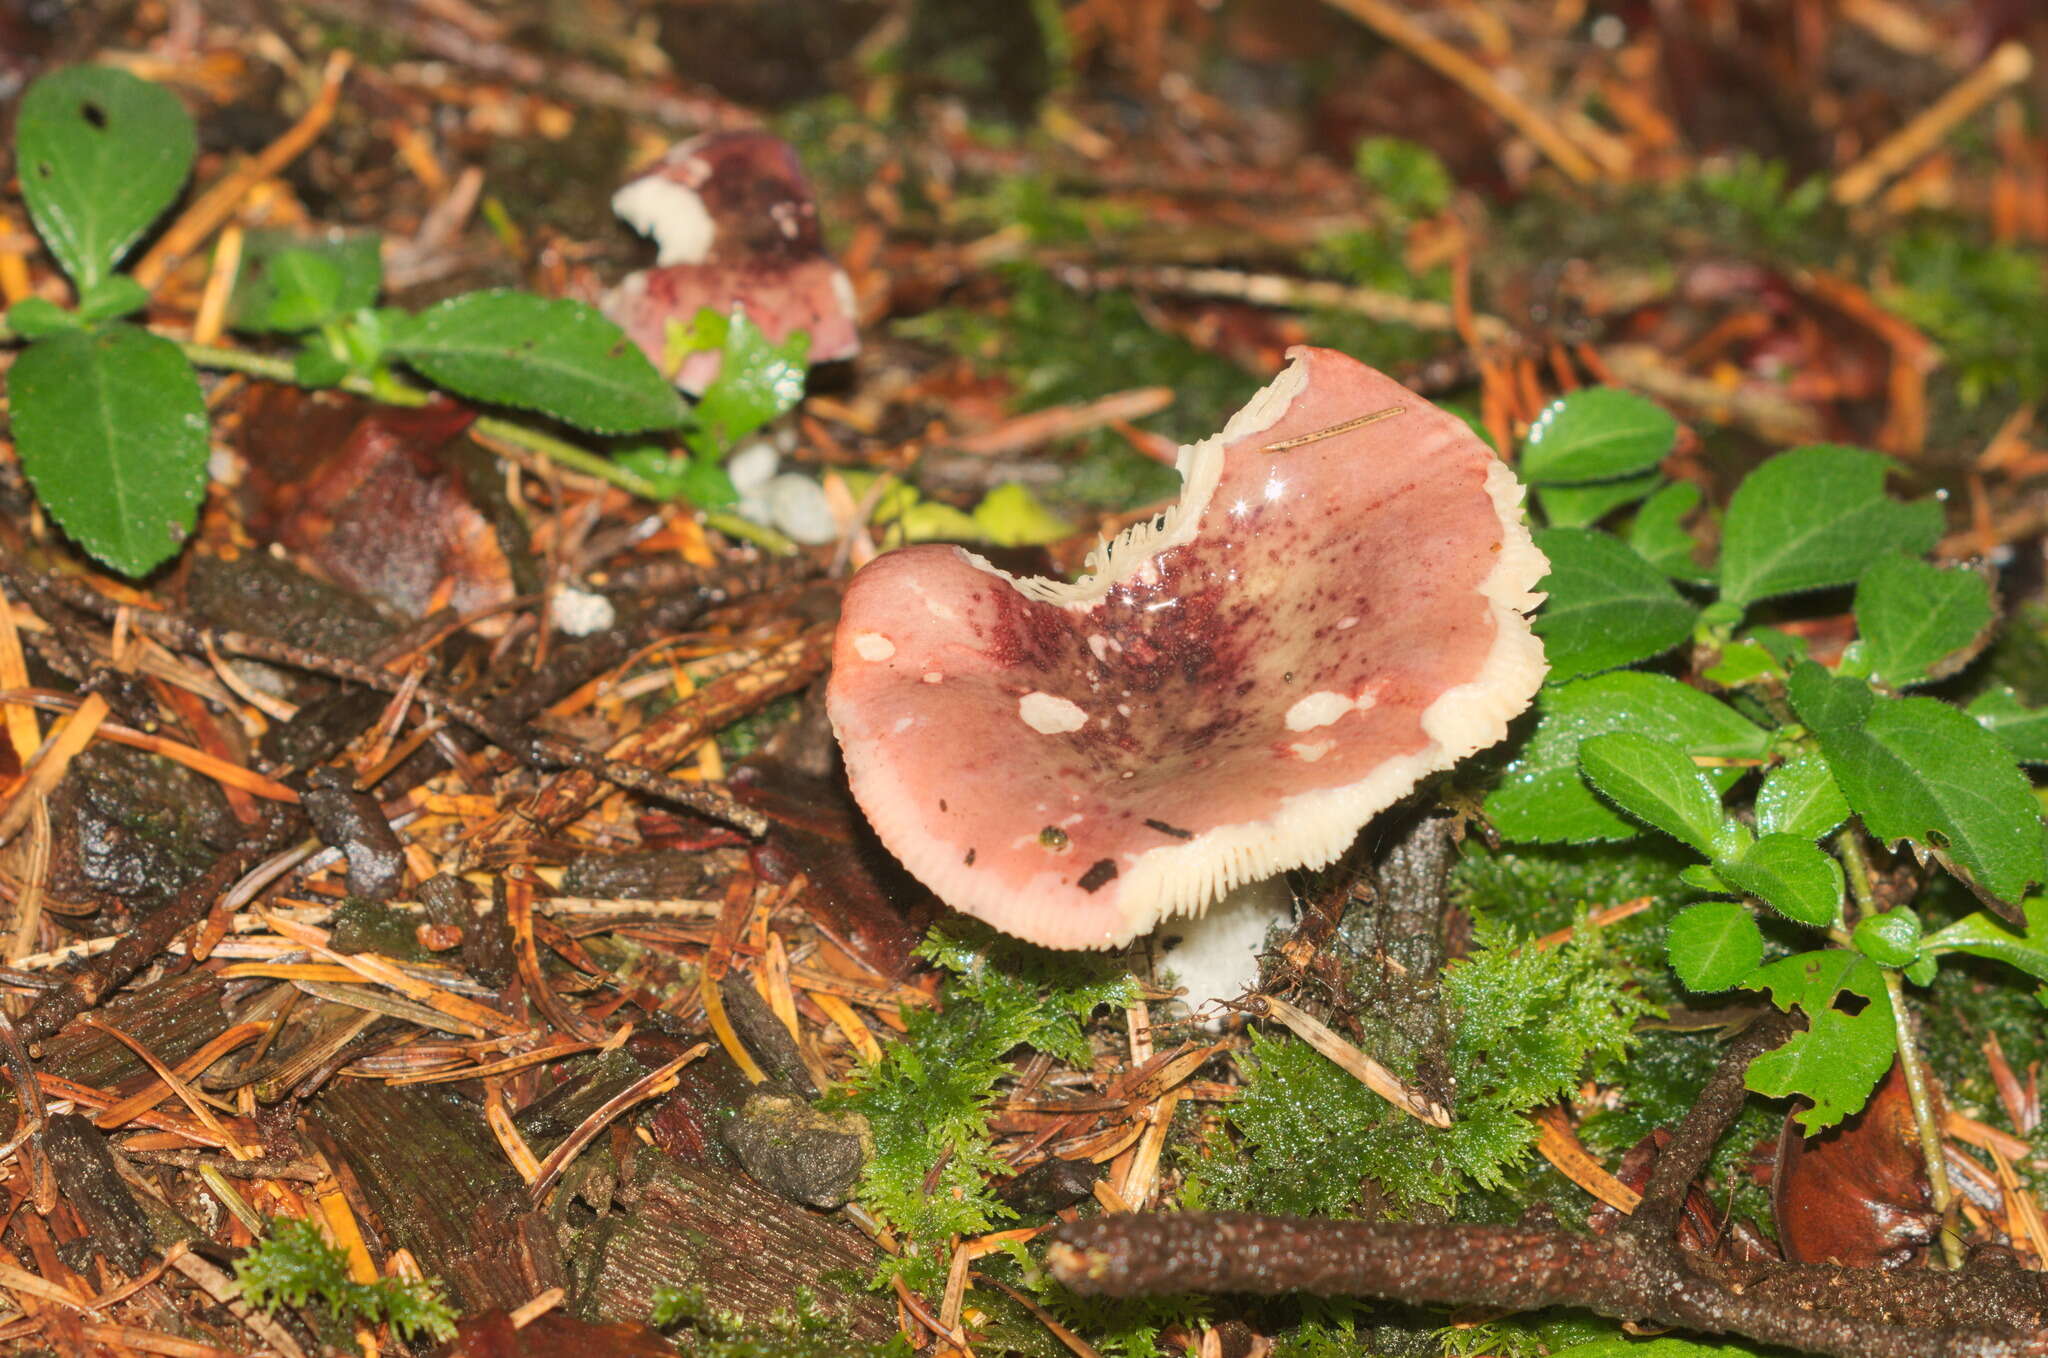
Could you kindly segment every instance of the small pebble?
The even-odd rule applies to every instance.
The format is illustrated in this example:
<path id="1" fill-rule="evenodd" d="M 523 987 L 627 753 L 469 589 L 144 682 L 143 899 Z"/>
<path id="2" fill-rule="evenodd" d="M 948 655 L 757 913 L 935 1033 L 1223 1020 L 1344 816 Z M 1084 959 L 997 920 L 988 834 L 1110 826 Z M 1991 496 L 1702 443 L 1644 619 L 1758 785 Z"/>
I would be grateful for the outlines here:
<path id="1" fill-rule="evenodd" d="M 744 498 L 766 486 L 775 475 L 780 465 L 780 453 L 767 438 L 757 438 L 750 441 L 729 457 L 724 466 L 735 489 Z"/>
<path id="2" fill-rule="evenodd" d="M 556 629 L 572 637 L 588 636 L 613 626 L 616 620 L 616 612 L 610 600 L 602 595 L 567 587 L 554 594 L 549 618 Z"/>
<path id="3" fill-rule="evenodd" d="M 795 541 L 809 545 L 827 544 L 837 540 L 838 528 L 823 489 L 819 482 L 799 473 L 785 473 L 775 477 L 764 490 L 772 524 Z"/>

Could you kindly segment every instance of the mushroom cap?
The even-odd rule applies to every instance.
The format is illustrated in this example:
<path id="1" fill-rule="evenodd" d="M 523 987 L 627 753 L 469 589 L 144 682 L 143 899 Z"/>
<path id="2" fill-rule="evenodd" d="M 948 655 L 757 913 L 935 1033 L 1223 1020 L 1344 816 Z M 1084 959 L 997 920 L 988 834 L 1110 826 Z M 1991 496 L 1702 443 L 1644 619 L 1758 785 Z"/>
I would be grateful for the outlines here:
<path id="1" fill-rule="evenodd" d="M 658 365 L 664 362 L 669 321 L 688 322 L 706 306 L 724 316 L 743 311 L 769 342 L 778 343 L 799 330 L 809 334 L 808 362 L 819 363 L 852 357 L 860 349 L 853 292 L 845 272 L 825 256 L 789 264 L 755 265 L 744 262 L 680 264 L 631 273 L 605 297 L 601 309 Z M 712 349 L 688 354 L 672 378 L 678 388 L 700 395 L 718 375 L 724 355 Z"/>
<path id="2" fill-rule="evenodd" d="M 740 131 L 708 134 L 677 144 L 649 171 L 623 185 L 612 198 L 616 214 L 657 242 L 657 267 L 630 274 L 603 299 L 602 308 L 659 366 L 663 359 L 669 321 L 689 322 L 705 306 L 724 316 L 740 310 L 774 343 L 801 329 L 809 333 L 812 363 L 848 358 L 858 351 L 857 304 L 849 279 L 826 252 L 814 199 L 793 147 L 768 133 Z M 690 355 L 674 378 L 681 389 L 699 394 L 716 378 L 721 354 Z"/>
<path id="3" fill-rule="evenodd" d="M 1549 567 L 1522 522 L 1522 487 L 1464 423 L 1363 364 L 1329 349 L 1294 348 L 1291 364 L 1213 438 L 1181 450 L 1182 498 L 1172 509 L 1100 546 L 1077 582 L 1013 577 L 955 546 L 914 546 L 879 556 L 852 579 L 844 600 L 827 700 L 853 792 L 883 843 L 944 901 L 1009 933 L 1054 947 L 1116 947 L 1172 915 L 1199 912 L 1237 884 L 1338 857 L 1364 823 L 1427 775 L 1500 740 L 1540 686 L 1546 662 L 1524 616 L 1543 596 L 1530 592 Z"/>

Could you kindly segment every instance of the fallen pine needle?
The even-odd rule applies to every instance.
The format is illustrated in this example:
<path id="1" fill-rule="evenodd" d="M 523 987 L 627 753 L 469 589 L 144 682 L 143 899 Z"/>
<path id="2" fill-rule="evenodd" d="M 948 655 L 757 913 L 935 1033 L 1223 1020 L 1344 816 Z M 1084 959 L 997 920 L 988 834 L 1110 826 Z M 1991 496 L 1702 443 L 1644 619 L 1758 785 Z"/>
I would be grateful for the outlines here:
<path id="1" fill-rule="evenodd" d="M 1563 1110 L 1553 1105 L 1538 1112 L 1534 1118 L 1538 1127 L 1538 1151 L 1565 1177 L 1603 1203 L 1624 1214 L 1631 1214 L 1641 1201 L 1641 1195 L 1608 1172 L 1587 1152 L 1566 1121 Z"/>
<path id="2" fill-rule="evenodd" d="M 1256 996 L 1245 1005 L 1248 1014 L 1276 1019 L 1318 1051 L 1396 1107 L 1427 1124 L 1447 1129 L 1452 1123 L 1449 1111 L 1410 1086 L 1313 1016 L 1287 1002 L 1272 996 Z"/>

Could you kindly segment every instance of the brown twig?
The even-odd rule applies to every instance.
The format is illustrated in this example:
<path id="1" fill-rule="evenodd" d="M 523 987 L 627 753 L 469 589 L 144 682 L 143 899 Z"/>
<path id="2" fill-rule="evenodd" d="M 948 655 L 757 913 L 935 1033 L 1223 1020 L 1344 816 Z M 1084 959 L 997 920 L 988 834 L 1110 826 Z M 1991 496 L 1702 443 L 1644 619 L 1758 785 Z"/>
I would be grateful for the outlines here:
<path id="1" fill-rule="evenodd" d="M 1830 191 L 1835 201 L 1850 207 L 1866 201 L 1883 183 L 1932 150 L 1947 134 L 2005 89 L 2027 78 L 2033 67 L 2032 56 L 2024 43 L 2014 39 L 1999 46 L 1986 61 L 1896 132 L 1836 177 Z"/>
<path id="2" fill-rule="evenodd" d="M 1057 1229 L 1046 1262 L 1057 1280 L 1082 1293 L 1123 1296 L 1202 1291 L 1382 1296 L 1414 1303 L 1496 1306 L 1524 1310 L 1567 1304 L 1650 1325 L 1735 1335 L 1849 1358 L 2036 1358 L 2048 1349 L 2048 1296 L 2037 1273 L 1989 1264 L 1954 1273 L 1860 1270 L 1828 1265 L 1728 1265 L 1622 1233 L 1599 1237 L 1523 1227 L 1391 1224 L 1218 1213 L 1100 1217 Z"/>
<path id="3" fill-rule="evenodd" d="M 1600 171 L 1591 158 L 1547 117 L 1495 79 L 1488 71 L 1456 48 L 1433 36 L 1389 0 L 1324 0 L 1330 6 L 1348 14 L 1465 90 L 1521 133 L 1574 182 L 1588 185 L 1600 179 Z"/>
<path id="4" fill-rule="evenodd" d="M 1754 1057 L 1779 1046 L 1795 1031 L 1796 1021 L 1787 1013 L 1772 1011 L 1748 1026 L 1730 1044 L 1713 1073 L 1659 1155 L 1649 1181 L 1643 1186 L 1641 1203 L 1624 1228 L 1643 1239 L 1670 1240 L 1676 1233 L 1689 1187 L 1704 1170 L 1715 1147 L 1740 1113 L 1748 1092 L 1743 1079 Z"/>
<path id="5" fill-rule="evenodd" d="M 170 225 L 134 268 L 131 274 L 145 289 L 154 290 L 177 263 L 194 250 L 232 214 L 238 204 L 257 184 L 276 175 L 313 144 L 333 118 L 345 77 L 353 62 L 353 55 L 345 50 L 331 53 L 322 74 L 320 90 L 313 104 L 290 129 L 250 160 L 212 185 Z"/>
<path id="6" fill-rule="evenodd" d="M 206 918 L 218 897 L 304 827 L 302 818 L 295 814 L 275 814 L 215 861 L 202 875 L 187 885 L 164 907 L 146 917 L 105 953 L 93 959 L 70 976 L 62 988 L 42 995 L 19 1024 L 23 1039 L 34 1043 L 49 1037 L 75 1017 L 92 1008 L 162 952 L 180 932 Z"/>

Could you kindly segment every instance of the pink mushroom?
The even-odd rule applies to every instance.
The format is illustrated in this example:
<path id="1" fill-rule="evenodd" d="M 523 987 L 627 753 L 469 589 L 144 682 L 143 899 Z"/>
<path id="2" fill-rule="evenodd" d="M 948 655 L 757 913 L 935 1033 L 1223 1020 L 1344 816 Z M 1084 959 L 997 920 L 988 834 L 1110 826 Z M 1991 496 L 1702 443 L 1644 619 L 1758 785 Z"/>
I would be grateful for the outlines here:
<path id="1" fill-rule="evenodd" d="M 758 131 L 712 133 L 677 144 L 654 168 L 620 188 L 612 200 L 617 215 L 657 242 L 657 267 L 628 275 L 603 301 L 603 309 L 658 364 L 663 363 L 669 321 L 688 323 L 705 306 L 724 316 L 740 309 L 772 342 L 805 330 L 813 363 L 848 358 L 858 351 L 857 311 L 850 281 L 825 250 L 815 202 L 793 149 L 779 139 Z M 701 393 L 717 375 L 721 355 L 701 352 L 686 359 L 674 380 L 685 391 Z"/>
<path id="2" fill-rule="evenodd" d="M 1182 498 L 1173 508 L 1101 545 L 1079 581 L 1013 577 L 958 547 L 921 545 L 881 555 L 854 577 L 845 596 L 827 699 L 853 791 L 883 843 L 945 902 L 1020 937 L 1058 948 L 1119 946 L 1176 914 L 1197 914 L 1237 885 L 1339 856 L 1363 824 L 1427 775 L 1500 740 L 1541 684 L 1546 662 L 1525 618 L 1547 567 L 1521 517 L 1522 486 L 1464 424 L 1376 371 L 1332 350 L 1295 348 L 1292 363 L 1213 438 L 1181 450 Z"/>

